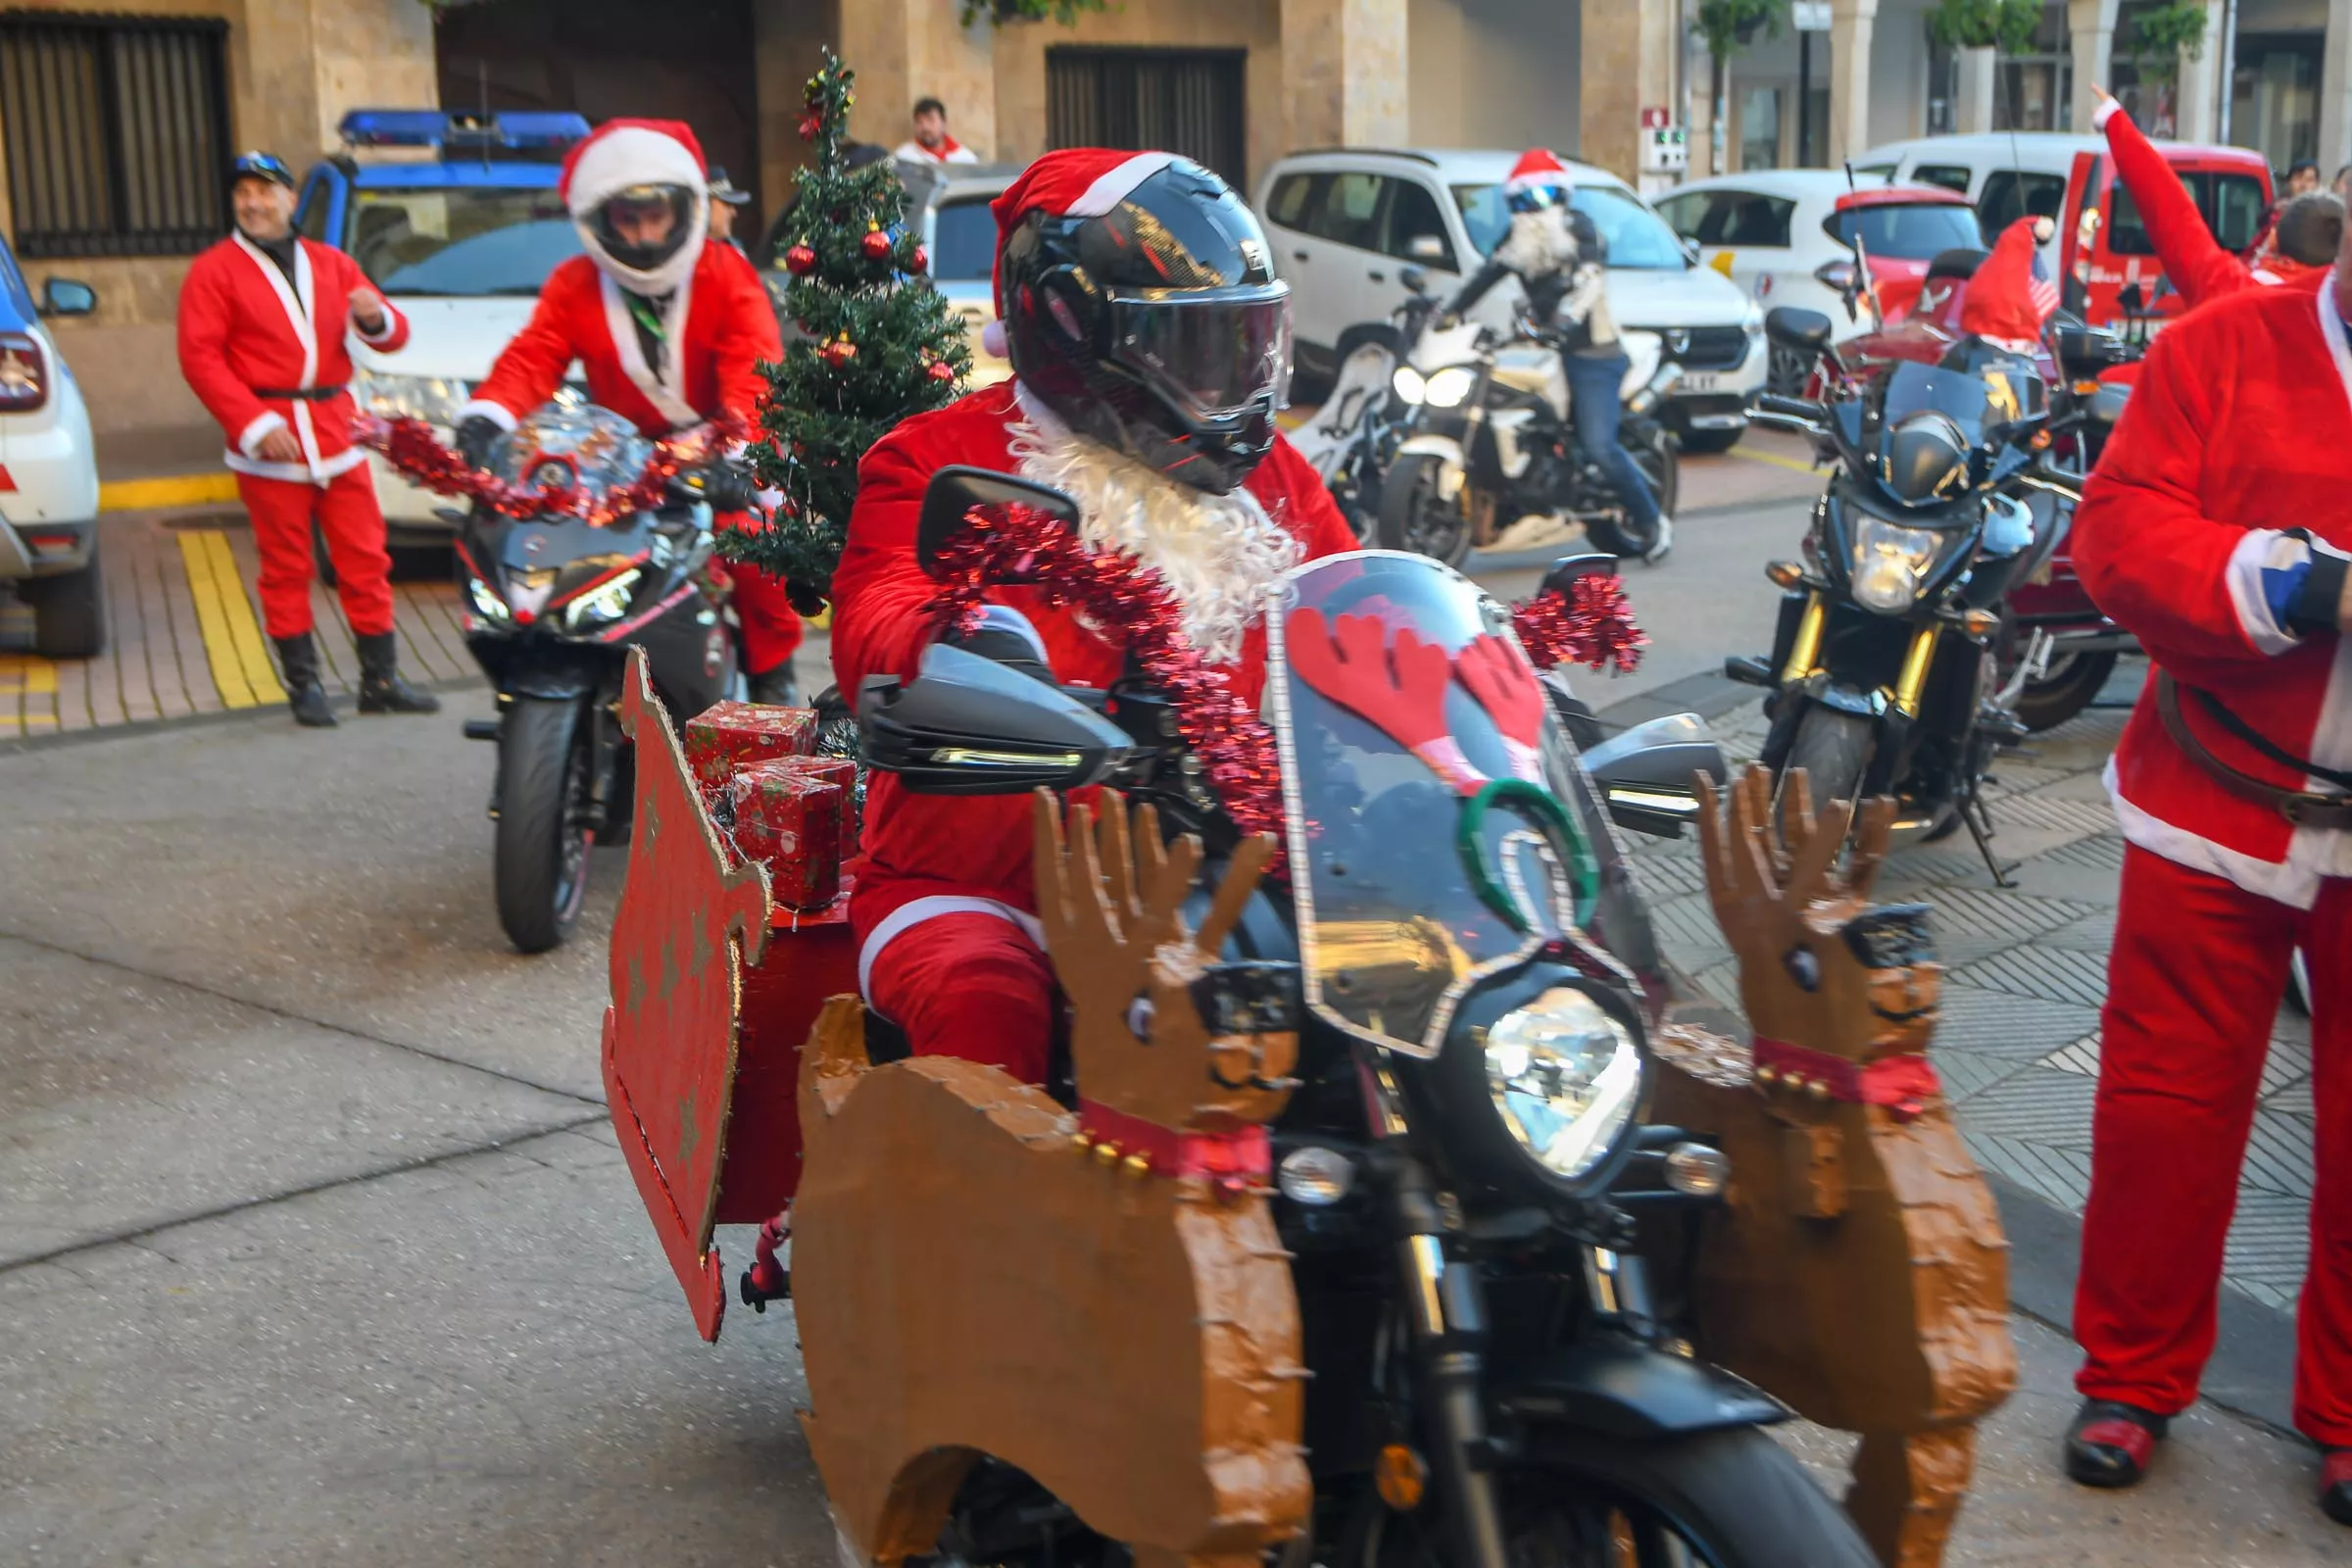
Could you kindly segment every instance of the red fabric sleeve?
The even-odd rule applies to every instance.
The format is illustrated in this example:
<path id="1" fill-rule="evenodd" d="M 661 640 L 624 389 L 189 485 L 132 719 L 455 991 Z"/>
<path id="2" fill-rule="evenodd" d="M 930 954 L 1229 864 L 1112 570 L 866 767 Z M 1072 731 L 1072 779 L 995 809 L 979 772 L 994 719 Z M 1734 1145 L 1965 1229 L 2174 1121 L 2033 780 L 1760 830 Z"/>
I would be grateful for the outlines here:
<path id="1" fill-rule="evenodd" d="M 2137 127 L 2129 115 L 2119 109 L 2108 116 L 2104 129 L 2120 179 L 2131 195 L 2170 282 L 2190 308 L 2252 285 L 2253 279 L 2245 265 L 2217 242 L 2173 167 Z"/>
<path id="2" fill-rule="evenodd" d="M 577 353 L 572 326 L 585 307 L 579 298 L 583 271 L 591 283 L 589 305 L 601 309 L 594 292 L 594 264 L 581 257 L 560 265 L 543 288 L 529 321 L 499 356 L 488 377 L 476 385 L 471 402 L 495 404 L 517 421 L 533 413 L 555 395 L 566 368 Z"/>
<path id="3" fill-rule="evenodd" d="M 2200 491 L 2207 431 L 2214 427 L 2213 388 L 2229 386 L 2236 370 L 2227 340 L 2197 317 L 2160 334 L 2144 363 L 2125 414 L 2088 483 L 2070 537 L 2072 560 L 2087 591 L 2105 613 L 2138 637 L 2158 662 L 2186 670 L 2201 662 L 2260 662 L 2268 656 L 2253 643 L 2230 592 L 2232 555 L 2249 534 L 2245 527 L 2203 515 Z"/>
<path id="4" fill-rule="evenodd" d="M 711 270 L 711 282 L 726 292 L 714 342 L 716 382 L 721 405 L 726 414 L 751 430 L 757 426 L 759 405 L 769 387 L 759 367 L 763 362 L 774 363 L 784 356 L 776 316 L 754 270 L 746 259 L 724 245 L 711 248 L 721 265 Z"/>
<path id="5" fill-rule="evenodd" d="M 838 685 L 852 703 L 866 676 L 884 672 L 911 680 L 934 628 L 921 612 L 937 589 L 916 562 L 915 541 L 920 506 L 930 475 L 949 459 L 926 454 L 904 426 L 871 447 L 859 465 L 858 496 L 851 514 L 843 555 L 833 576 L 831 646 Z"/>
<path id="6" fill-rule="evenodd" d="M 217 253 L 208 253 L 193 263 L 181 288 L 176 312 L 178 357 L 183 378 L 210 414 L 220 423 L 230 446 L 235 448 L 246 431 L 271 412 L 229 368 L 228 353 L 235 314 L 234 290 Z"/>
<path id="7" fill-rule="evenodd" d="M 1305 543 L 1307 560 L 1364 548 L 1318 473 L 1284 436 L 1278 436 L 1266 463 L 1292 511 L 1291 527 Z"/>

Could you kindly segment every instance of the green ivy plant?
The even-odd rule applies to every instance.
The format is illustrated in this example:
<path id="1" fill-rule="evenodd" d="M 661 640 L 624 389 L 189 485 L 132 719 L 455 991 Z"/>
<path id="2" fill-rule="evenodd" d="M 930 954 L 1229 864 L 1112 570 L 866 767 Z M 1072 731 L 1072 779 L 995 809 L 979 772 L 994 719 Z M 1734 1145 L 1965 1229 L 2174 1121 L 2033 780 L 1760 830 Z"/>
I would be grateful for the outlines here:
<path id="1" fill-rule="evenodd" d="M 1940 0 L 1928 17 L 1931 38 L 1939 46 L 1956 49 L 1990 47 L 2010 56 L 2030 51 L 2043 10 L 2040 0 Z"/>
<path id="2" fill-rule="evenodd" d="M 1082 13 L 1105 11 L 1108 0 L 962 0 L 959 23 L 966 27 L 983 19 L 999 26 L 1008 23 L 1053 20 L 1064 25 L 1074 25 Z"/>
<path id="3" fill-rule="evenodd" d="M 2183 0 L 2175 4 L 2137 12 L 2132 15 L 2134 37 L 2132 57 L 2144 83 L 2177 81 L 2182 59 L 2201 60 L 2207 29 L 2207 10 L 2194 0 Z"/>

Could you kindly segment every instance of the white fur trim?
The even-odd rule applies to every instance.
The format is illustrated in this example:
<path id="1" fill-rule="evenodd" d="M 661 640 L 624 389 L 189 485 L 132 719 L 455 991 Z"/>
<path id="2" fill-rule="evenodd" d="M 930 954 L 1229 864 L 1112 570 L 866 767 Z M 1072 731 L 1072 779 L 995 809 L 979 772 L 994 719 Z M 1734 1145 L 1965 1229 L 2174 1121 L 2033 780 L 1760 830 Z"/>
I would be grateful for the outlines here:
<path id="1" fill-rule="evenodd" d="M 1098 177 L 1069 208 L 1065 216 L 1075 218 L 1099 217 L 1108 214 L 1143 181 L 1175 162 L 1175 155 L 1162 152 L 1146 152 L 1132 157 Z"/>
<path id="2" fill-rule="evenodd" d="M 981 340 L 982 349 L 991 356 L 1002 359 L 1008 355 L 1008 340 L 1004 323 L 1000 319 L 993 319 L 982 329 Z"/>
<path id="3" fill-rule="evenodd" d="M 271 432 L 290 428 L 285 418 L 274 412 L 266 411 L 250 423 L 236 438 L 235 450 L 246 458 L 258 461 L 258 448 L 261 441 Z"/>
<path id="4" fill-rule="evenodd" d="M 2091 121 L 2091 127 L 2094 132 L 2104 132 L 2109 122 L 2122 108 L 2120 101 L 2111 97 L 2102 97 L 2094 110 Z"/>
<path id="5" fill-rule="evenodd" d="M 2226 585 L 2241 630 L 2252 647 L 2264 656 L 2275 657 L 2299 647 L 2299 639 L 2276 620 L 2263 589 L 2262 574 L 2266 568 L 2285 568 L 2309 558 L 2307 545 L 2277 530 L 2248 530 L 2233 548 L 2225 572 Z"/>
<path id="6" fill-rule="evenodd" d="M 468 418 L 478 416 L 489 419 L 503 431 L 511 432 L 517 427 L 519 420 L 514 413 L 495 401 L 476 398 L 466 402 L 457 412 L 452 425 L 461 424 Z"/>
<path id="7" fill-rule="evenodd" d="M 2250 275 L 2256 283 L 2266 285 L 2277 285 L 2284 281 L 2280 276 L 2267 269 L 2257 268 L 2252 270 Z"/>
<path id="8" fill-rule="evenodd" d="M 686 319 L 691 300 L 691 277 L 681 280 L 664 311 L 662 324 L 667 346 L 661 377 L 657 377 L 645 358 L 628 302 L 620 285 L 609 271 L 599 279 L 609 333 L 623 371 L 675 430 L 702 422 L 702 416 L 683 396 L 683 349 Z"/>
<path id="9" fill-rule="evenodd" d="M 910 928 L 934 917 L 957 913 L 988 913 L 1006 919 L 1020 928 L 1041 951 L 1045 946 L 1045 930 L 1039 918 L 1004 903 L 978 897 L 936 895 L 915 899 L 892 911 L 876 925 L 860 948 L 858 972 L 859 993 L 869 1006 L 875 1005 L 870 991 L 871 969 L 888 943 Z"/>
<path id="10" fill-rule="evenodd" d="M 362 341 L 370 345 L 379 345 L 393 336 L 399 324 L 399 317 L 386 300 L 381 306 L 381 325 L 377 331 L 369 332 L 355 321 L 351 324 L 353 333 Z"/>
<path id="11" fill-rule="evenodd" d="M 707 176 L 690 150 L 673 137 L 642 126 L 617 126 L 592 136 L 581 149 L 565 192 L 566 208 L 575 220 L 587 217 L 606 197 L 628 186 L 642 184 L 680 184 L 707 199 Z"/>
<path id="12" fill-rule="evenodd" d="M 2291 845 L 2287 860 L 2277 862 L 2263 860 L 2226 847 L 2185 829 L 2164 821 L 2129 801 L 2121 791 L 2115 760 L 2110 757 L 2102 775 L 2126 841 L 2188 869 L 2216 876 L 2243 890 L 2301 910 L 2313 908 L 2320 890 L 2321 874 L 2301 863 Z M 2298 830 L 2295 839 L 2313 830 Z"/>

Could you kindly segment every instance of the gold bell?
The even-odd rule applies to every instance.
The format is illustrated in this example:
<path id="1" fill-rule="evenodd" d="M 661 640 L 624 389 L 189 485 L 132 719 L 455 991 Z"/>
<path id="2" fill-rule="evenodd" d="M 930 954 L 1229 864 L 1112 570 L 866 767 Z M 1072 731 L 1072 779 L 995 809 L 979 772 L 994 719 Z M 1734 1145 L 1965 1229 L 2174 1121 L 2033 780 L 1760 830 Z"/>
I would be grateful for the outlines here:
<path id="1" fill-rule="evenodd" d="M 1767 1085 L 1773 1084 L 1779 1077 L 1778 1070 L 1769 1064 L 1755 1066 L 1753 1076 L 1756 1082 Z"/>
<path id="2" fill-rule="evenodd" d="M 1090 1134 L 1082 1131 L 1073 1136 L 1072 1141 L 1073 1147 L 1082 1154 L 1093 1148 L 1093 1140 Z"/>
<path id="3" fill-rule="evenodd" d="M 1149 1174 L 1152 1169 L 1152 1161 L 1148 1155 L 1141 1153 L 1135 1153 L 1127 1156 L 1122 1162 L 1122 1171 L 1129 1177 L 1141 1177 Z"/>
<path id="4" fill-rule="evenodd" d="M 1121 1156 L 1120 1151 L 1117 1145 L 1106 1140 L 1094 1145 L 1094 1152 L 1097 1159 L 1107 1168 L 1117 1164 Z"/>
<path id="5" fill-rule="evenodd" d="M 1786 1087 L 1793 1092 L 1802 1091 L 1805 1085 L 1805 1080 L 1802 1074 L 1790 1072 L 1782 1080 Z"/>
<path id="6" fill-rule="evenodd" d="M 1808 1084 L 1807 1089 L 1812 1098 L 1818 1101 L 1827 1101 L 1831 1096 L 1831 1087 L 1825 1080 L 1816 1078 Z"/>

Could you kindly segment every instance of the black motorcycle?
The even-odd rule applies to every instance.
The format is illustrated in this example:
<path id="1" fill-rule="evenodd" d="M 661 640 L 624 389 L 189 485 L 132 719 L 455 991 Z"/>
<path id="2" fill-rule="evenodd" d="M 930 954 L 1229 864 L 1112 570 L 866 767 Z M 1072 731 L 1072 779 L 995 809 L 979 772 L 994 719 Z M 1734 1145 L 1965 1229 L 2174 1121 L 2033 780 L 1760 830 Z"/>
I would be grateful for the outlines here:
<path id="1" fill-rule="evenodd" d="M 1761 759 L 1777 772 L 1805 767 L 1817 801 L 1893 794 L 1900 806 L 1897 829 L 1935 840 L 1966 825 L 2001 885 L 2008 879 L 1992 855 L 1981 789 L 1997 750 L 2025 737 L 2014 705 L 2032 663 L 2021 662 L 1995 690 L 2005 595 L 2036 557 L 2035 517 L 2013 492 L 2040 467 L 2034 438 L 2049 420 L 2047 387 L 2032 361 L 1968 339 L 1940 366 L 1903 362 L 1859 382 L 1836 366 L 1827 402 L 1758 394 L 1753 416 L 1809 435 L 1834 470 L 1804 545 L 1806 562 L 1772 562 L 1766 574 L 1785 591 L 1771 657 L 1728 659 L 1727 676 L 1766 688 L 1770 728 Z M 1826 316 L 1784 307 L 1767 315 L 1767 335 L 1789 351 L 1832 358 Z"/>
<path id="2" fill-rule="evenodd" d="M 710 583 L 712 501 L 739 506 L 746 481 L 722 466 L 681 471 L 659 508 L 627 512 L 599 524 L 563 511 L 518 519 L 478 504 L 462 521 L 457 541 L 466 642 L 496 692 L 497 718 L 466 722 L 466 736 L 498 744 L 498 762 L 489 810 L 495 824 L 495 888 L 501 925 L 519 951 L 538 954 L 564 942 L 582 908 L 592 845 L 625 840 L 634 793 L 631 760 L 616 709 L 629 649 L 644 647 L 662 702 L 682 721 L 721 699 L 739 682 L 733 617 Z M 627 420 L 601 408 L 563 411 L 550 407 L 497 442 L 487 469 L 506 481 L 603 497 L 636 483 L 655 448 Z"/>
<path id="3" fill-rule="evenodd" d="M 1687 1258 L 1697 1219 L 1720 1201 L 1728 1172 L 1720 1152 L 1642 1116 L 1667 976 L 1611 823 L 1671 836 L 1697 813 L 1693 775 L 1724 776 L 1721 753 L 1690 715 L 1635 728 L 1580 758 L 1564 722 L 1564 687 L 1544 678 L 1545 702 L 1463 700 L 1448 707 L 1449 744 L 1409 750 L 1363 694 L 1338 701 L 1344 644 L 1412 635 L 1491 671 L 1504 656 L 1509 614 L 1460 574 L 1419 556 L 1374 551 L 1316 560 L 1272 586 L 1266 711 L 1282 758 L 1290 854 L 1287 881 L 1260 884 L 1210 979 L 1247 980 L 1267 1026 L 1298 1032 L 1298 1085 L 1272 1130 L 1276 1219 L 1293 1263 L 1306 1363 L 1305 1443 L 1316 1489 L 1313 1533 L 1284 1561 L 1359 1568 L 1440 1561 L 1465 1568 L 1702 1562 L 1728 1568 L 1857 1568 L 1873 1560 L 1845 1516 L 1760 1427 L 1788 1415 L 1772 1397 L 1693 1355 L 1673 1288 L 1646 1267 L 1644 1253 Z M 984 632 L 970 644 L 932 646 L 913 680 L 871 676 L 858 698 L 866 760 L 920 793 L 986 794 L 1110 785 L 1156 806 L 1165 832 L 1198 834 L 1209 855 L 1191 914 L 1197 923 L 1239 835 L 1176 733 L 1168 701 L 1136 672 L 1104 691 L 1057 686 L 1018 641 L 987 658 Z M 966 1484 L 936 1560 L 1093 1566 L 1124 1560 L 1027 1478 L 991 1463 Z M 1068 498 L 994 474 L 948 469 L 932 482 L 919 534 L 926 564 L 974 505 L 1014 499 L 1075 521 Z M 1384 1500 L 1378 1467 L 1403 1445 L 1426 1456 L 1427 1498 L 1408 1512 Z"/>
<path id="4" fill-rule="evenodd" d="M 1622 496 L 1575 442 L 1570 395 L 1554 332 L 1522 315 L 1506 337 L 1470 320 L 1444 327 L 1429 319 L 1393 374 L 1393 392 L 1407 411 L 1380 489 L 1375 537 L 1383 548 L 1411 551 L 1452 566 L 1524 514 L 1561 513 L 1583 524 L 1592 547 L 1618 557 L 1644 555 L 1655 542 L 1635 525 Z M 1679 441 L 1657 415 L 1659 401 L 1683 374 L 1680 367 L 1664 359 L 1654 333 L 1628 333 L 1624 343 L 1630 361 L 1618 437 L 1647 480 L 1662 514 L 1672 515 L 1679 495 Z M 1427 284 L 1415 269 L 1404 279 L 1417 295 Z"/>

